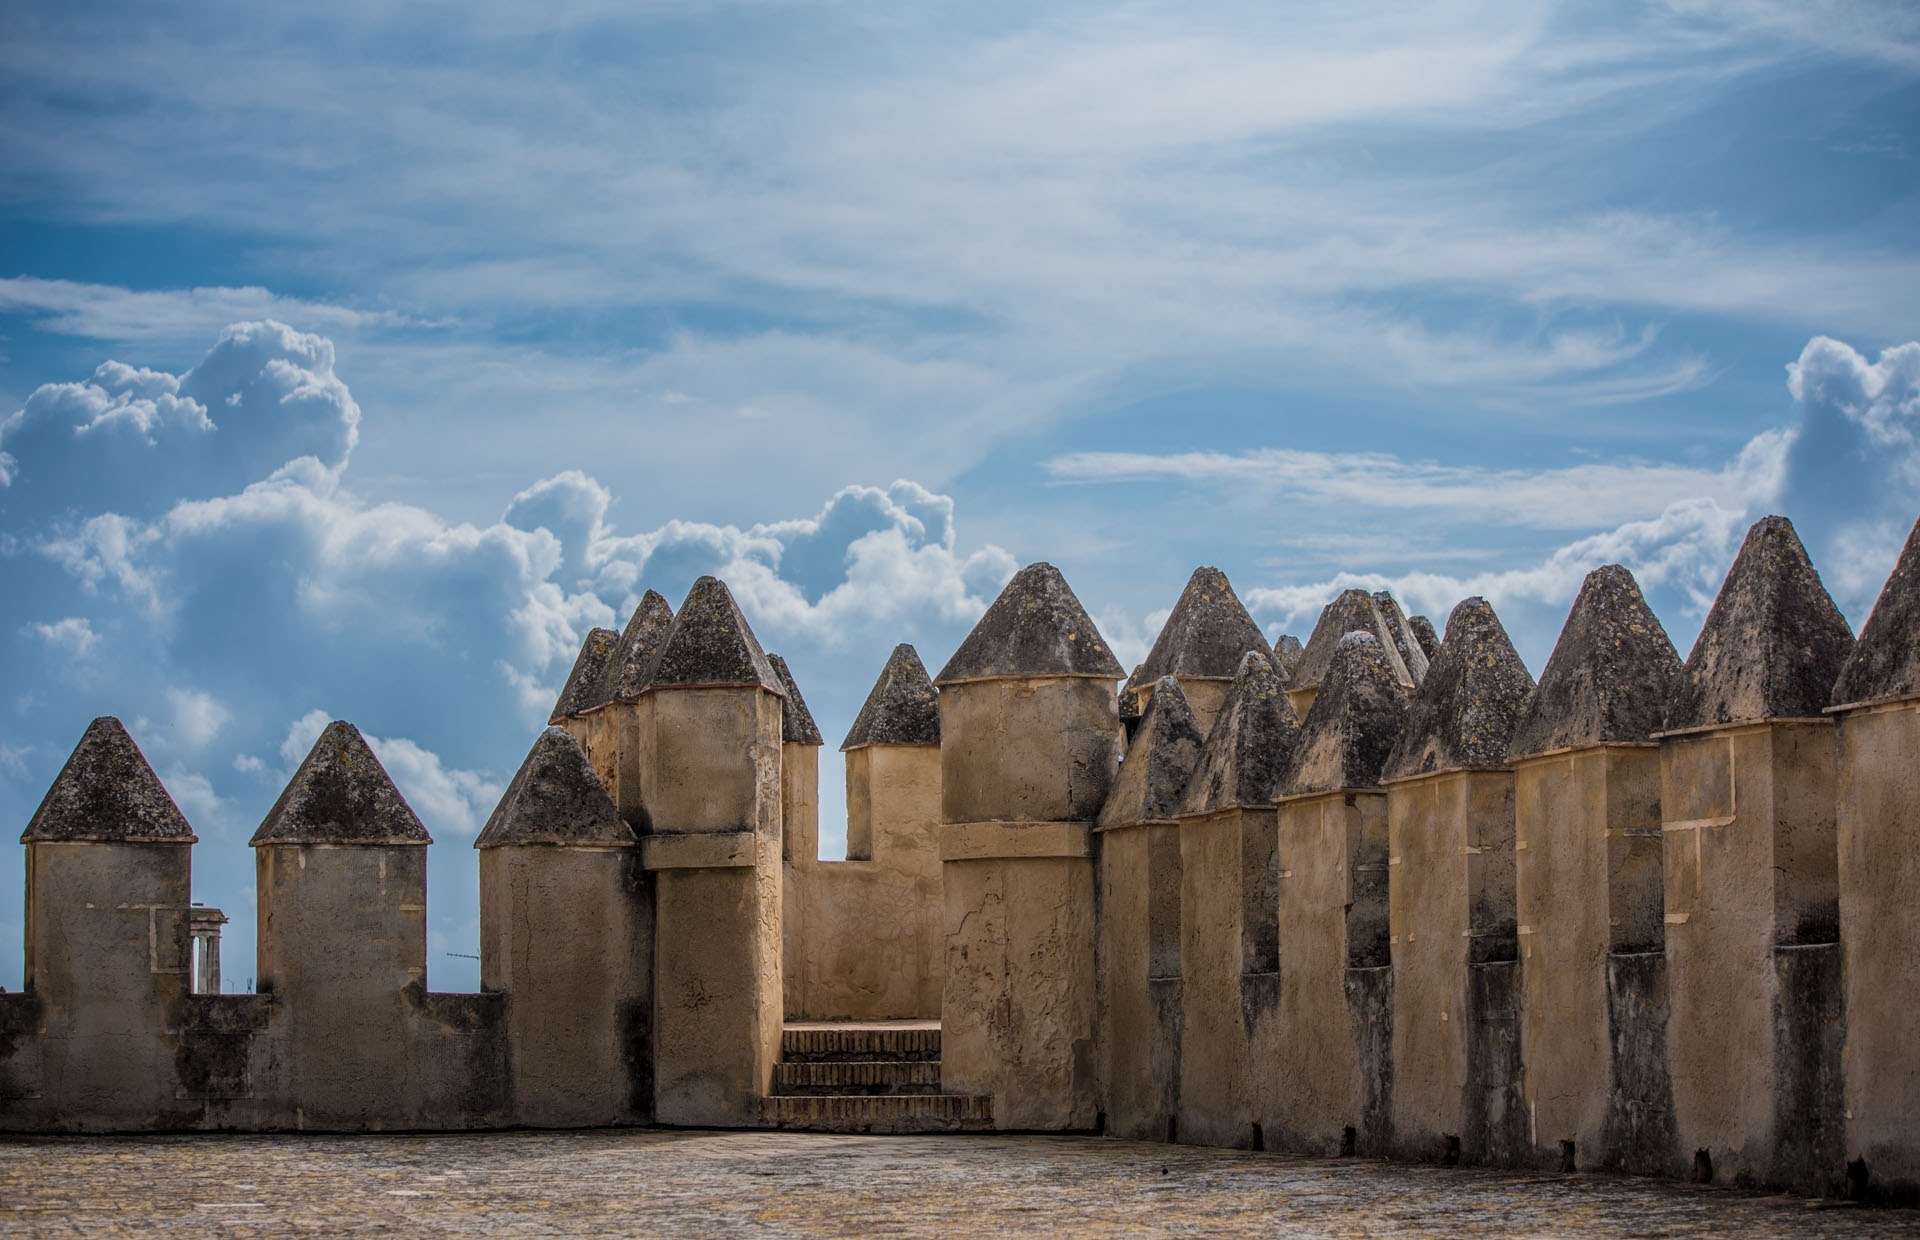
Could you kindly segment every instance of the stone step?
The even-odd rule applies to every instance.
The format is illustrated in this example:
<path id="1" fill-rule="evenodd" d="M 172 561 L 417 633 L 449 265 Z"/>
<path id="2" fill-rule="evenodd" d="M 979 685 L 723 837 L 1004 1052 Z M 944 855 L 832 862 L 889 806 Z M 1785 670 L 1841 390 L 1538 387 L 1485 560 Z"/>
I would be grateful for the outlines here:
<path id="1" fill-rule="evenodd" d="M 940 1090 L 940 1064 L 938 1060 L 883 1060 L 871 1061 L 782 1062 L 775 1066 L 773 1092 L 778 1095 L 875 1095 L 938 1094 Z"/>
<path id="2" fill-rule="evenodd" d="M 828 1063 L 892 1061 L 937 1062 L 941 1058 L 939 1021 L 843 1022 L 790 1022 L 783 1027 L 782 1060 L 788 1063 Z"/>
<path id="3" fill-rule="evenodd" d="M 844 1133 L 913 1133 L 983 1131 L 992 1129 L 992 1099 L 986 1095 L 833 1095 L 775 1096 L 764 1099 L 766 1124 L 775 1128 Z"/>

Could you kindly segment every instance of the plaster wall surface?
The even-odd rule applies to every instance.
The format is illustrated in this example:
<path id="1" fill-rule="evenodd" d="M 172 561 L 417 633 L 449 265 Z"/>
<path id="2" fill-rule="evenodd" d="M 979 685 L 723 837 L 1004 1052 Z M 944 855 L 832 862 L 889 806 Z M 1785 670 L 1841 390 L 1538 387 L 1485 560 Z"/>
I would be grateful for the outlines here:
<path id="1" fill-rule="evenodd" d="M 1920 1039 L 1915 1036 L 1913 996 L 1920 993 L 1920 850 L 1920 724 L 1920 697 L 1853 709 L 1840 716 L 1841 758 L 1838 796 L 1839 916 L 1843 948 L 1846 1028 L 1844 1080 L 1848 1155 L 1865 1159 L 1877 1180 L 1907 1191 L 1920 1191 L 1920 1138 L 1916 1138 L 1915 1117 L 1920 1115 Z"/>
<path id="2" fill-rule="evenodd" d="M 1477 960 L 1495 960 L 1511 951 L 1513 928 L 1514 775 L 1505 770 L 1460 770 L 1396 781 L 1388 785 L 1391 947 L 1393 976 L 1393 1146 L 1398 1157 L 1437 1158 L 1450 1135 L 1464 1139 L 1477 1127 L 1472 1112 L 1483 1100 L 1469 1097 L 1473 1027 L 1483 1014 L 1469 967 Z M 1466 1147 L 1462 1155 L 1476 1158 L 1479 1152 Z"/>
<path id="3" fill-rule="evenodd" d="M 1100 832 L 1100 913 L 1105 1069 L 1102 1074 L 1109 1132 L 1122 1137 L 1162 1139 L 1177 1114 L 1180 1060 L 1179 829 L 1171 822 L 1146 822 L 1113 826 Z"/>
<path id="4" fill-rule="evenodd" d="M 1514 858 L 1521 971 L 1520 1038 L 1526 1069 L 1525 1096 L 1532 1157 L 1541 1166 L 1558 1166 L 1562 1141 L 1572 1140 L 1590 1164 L 1607 1160 L 1605 1130 L 1616 1083 L 1608 978 L 1609 952 L 1657 950 L 1662 942 L 1660 757 L 1656 746 L 1607 743 L 1520 760 L 1515 765 L 1516 833 Z"/>
<path id="5" fill-rule="evenodd" d="M 940 694 L 943 819 L 948 822 L 1036 820 L 1051 821 L 1091 821 L 1099 814 L 1124 747 L 1112 680 L 1089 677 L 983 679 L 943 685 Z"/>
<path id="6" fill-rule="evenodd" d="M 1683 1151 L 1708 1148 L 1718 1177 L 1754 1185 L 1772 1180 L 1782 1133 L 1776 1130 L 1780 1098 L 1788 1082 L 1780 1078 L 1779 1008 L 1793 999 L 1779 989 L 1775 955 L 1779 945 L 1832 940 L 1836 935 L 1835 736 L 1831 721 L 1772 722 L 1669 736 L 1661 748 L 1666 845 L 1666 934 L 1671 1012 L 1667 1037 L 1678 1140 Z"/>
<path id="7" fill-rule="evenodd" d="M 607 789 L 622 817 L 640 831 L 646 827 L 647 814 L 640 773 L 643 748 L 641 737 L 650 726 L 654 699 L 648 695 L 636 700 L 610 703 L 581 715 L 564 718 L 561 724 L 587 753 L 589 762 Z"/>
<path id="8" fill-rule="evenodd" d="M 1242 837 L 1248 812 L 1237 808 L 1179 819 L 1181 893 L 1181 1050 L 1178 1091 L 1178 1130 L 1181 1141 L 1240 1148 L 1248 1144 L 1256 1105 L 1248 1067 L 1249 1041 L 1242 983 L 1244 958 Z M 1251 811 L 1271 820 L 1273 811 Z"/>
<path id="9" fill-rule="evenodd" d="M 1175 674 L 1174 678 L 1180 685 L 1182 692 L 1203 736 L 1210 734 L 1233 683 L 1233 677 L 1192 676 Z M 1152 697 L 1152 682 L 1136 690 L 1139 710 L 1143 714 Z"/>

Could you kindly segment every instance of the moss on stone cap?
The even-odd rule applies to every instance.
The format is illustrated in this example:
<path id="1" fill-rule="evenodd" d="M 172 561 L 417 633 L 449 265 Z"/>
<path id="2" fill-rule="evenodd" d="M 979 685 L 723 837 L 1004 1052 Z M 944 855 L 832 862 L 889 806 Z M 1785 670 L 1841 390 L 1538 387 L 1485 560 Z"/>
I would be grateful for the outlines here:
<path id="1" fill-rule="evenodd" d="M 1300 639 L 1292 634 L 1283 634 L 1272 646 L 1276 664 L 1284 679 L 1290 682 L 1294 680 L 1304 652 Z"/>
<path id="2" fill-rule="evenodd" d="M 1239 806 L 1269 805 L 1278 795 L 1299 735 L 1299 723 L 1270 657 L 1256 652 L 1247 652 L 1208 737 L 1198 767 L 1180 802 L 1181 814 L 1204 813 Z"/>
<path id="3" fill-rule="evenodd" d="M 433 841 L 357 729 L 342 720 L 329 723 L 251 839 L 251 846 L 282 844 L 425 845 Z"/>
<path id="4" fill-rule="evenodd" d="M 1570 747 L 1609 742 L 1642 742 L 1661 729 L 1683 665 L 1661 624 L 1646 603 L 1630 571 L 1619 565 L 1606 565 L 1588 574 L 1535 690 L 1515 728 L 1508 752 L 1514 758 Z"/>
<path id="5" fill-rule="evenodd" d="M 1205 737 L 1176 679 L 1167 675 L 1155 682 L 1145 711 L 1097 820 L 1101 826 L 1172 819 L 1179 810 L 1182 797 L 1200 762 Z"/>
<path id="6" fill-rule="evenodd" d="M 754 686 L 775 694 L 784 694 L 784 688 L 724 581 L 705 575 L 695 582 L 672 621 L 656 658 L 645 689 Z"/>
<path id="7" fill-rule="evenodd" d="M 1388 779 L 1463 768 L 1492 767 L 1506 765 L 1511 737 L 1535 685 L 1492 607 L 1484 598 L 1470 597 L 1456 606 L 1448 620 L 1445 639 L 1438 648 L 1422 686 L 1412 698 L 1407 725 L 1382 775 Z"/>
<path id="8" fill-rule="evenodd" d="M 817 746 L 823 745 L 824 739 L 784 659 L 778 654 L 768 653 L 767 659 L 781 685 L 783 693 L 783 743 Z"/>
<path id="9" fill-rule="evenodd" d="M 1374 591 L 1373 598 L 1394 650 L 1411 679 L 1412 687 L 1417 688 L 1427 673 L 1430 657 L 1412 632 L 1406 614 L 1390 591 Z"/>
<path id="10" fill-rule="evenodd" d="M 473 845 L 480 849 L 514 845 L 590 846 L 631 845 L 637 841 L 578 742 L 563 728 L 549 727 L 538 737 Z"/>
<path id="11" fill-rule="evenodd" d="M 635 699 L 644 689 L 652 670 L 653 662 L 665 640 L 673 619 L 673 612 L 664 597 L 650 589 L 643 595 L 623 631 L 583 709 Z"/>
<path id="12" fill-rule="evenodd" d="M 549 724 L 556 724 L 594 705 L 598 687 L 620 639 L 613 630 L 597 627 L 589 630 L 550 716 Z"/>
<path id="13" fill-rule="evenodd" d="M 1387 623 L 1374 596 L 1361 589 L 1350 589 L 1342 593 L 1324 608 L 1309 639 L 1303 649 L 1290 681 L 1289 688 L 1317 688 L 1325 680 L 1337 644 L 1348 633 L 1357 631 L 1371 633 L 1380 641 L 1399 682 L 1411 689 L 1415 682 L 1400 655 Z"/>
<path id="14" fill-rule="evenodd" d="M 197 841 L 191 827 L 118 718 L 100 716 L 89 725 L 25 829 L 20 842 L 150 842 L 190 844 Z"/>
<path id="15" fill-rule="evenodd" d="M 840 748 L 842 752 L 869 745 L 939 745 L 940 725 L 937 691 L 913 645 L 902 643 L 895 647 Z"/>
<path id="16" fill-rule="evenodd" d="M 1679 682 L 1665 723 L 1669 730 L 1781 717 L 1817 717 L 1829 703 L 1833 686 L 1854 645 L 1852 631 L 1824 587 L 1790 521 L 1770 515 L 1752 526 L 1707 616 Z"/>
<path id="17" fill-rule="evenodd" d="M 1377 786 L 1388 757 L 1404 732 L 1409 712 L 1408 691 L 1400 682 L 1378 638 L 1367 632 L 1348 633 L 1337 645 L 1329 670 L 1301 727 L 1282 788 L 1284 796 Z"/>
<path id="18" fill-rule="evenodd" d="M 1081 676 L 1119 681 L 1125 673 L 1059 571 L 1047 562 L 1035 562 L 1016 573 L 970 633 L 936 679 L 940 685 L 971 680 L 1052 676 Z"/>
<path id="19" fill-rule="evenodd" d="M 1842 704 L 1920 693 L 1920 597 L 1920 521 L 1915 522 L 1893 571 L 1883 588 L 1835 685 L 1831 701 Z"/>
<path id="20" fill-rule="evenodd" d="M 1247 650 L 1271 653 L 1269 645 L 1221 570 L 1208 565 L 1194 570 L 1145 659 L 1128 680 L 1127 691 L 1136 692 L 1169 675 L 1185 678 L 1231 680 Z"/>
<path id="21" fill-rule="evenodd" d="M 1440 638 L 1429 618 L 1423 615 L 1412 615 L 1407 618 L 1408 627 L 1430 664 L 1436 656 L 1441 643 Z"/>

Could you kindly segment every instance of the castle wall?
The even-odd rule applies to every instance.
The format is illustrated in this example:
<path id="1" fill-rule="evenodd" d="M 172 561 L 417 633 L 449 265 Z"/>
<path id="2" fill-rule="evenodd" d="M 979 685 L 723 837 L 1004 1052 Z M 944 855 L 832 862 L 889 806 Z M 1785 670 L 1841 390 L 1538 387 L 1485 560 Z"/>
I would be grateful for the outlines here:
<path id="1" fill-rule="evenodd" d="M 1104 1058 L 1102 1076 L 1108 1133 L 1138 1139 L 1162 1139 L 1177 1128 L 1181 1057 L 1182 993 L 1180 938 L 1181 864 L 1179 827 L 1171 822 L 1137 822 L 1104 827 L 1099 832 L 1100 979 Z"/>

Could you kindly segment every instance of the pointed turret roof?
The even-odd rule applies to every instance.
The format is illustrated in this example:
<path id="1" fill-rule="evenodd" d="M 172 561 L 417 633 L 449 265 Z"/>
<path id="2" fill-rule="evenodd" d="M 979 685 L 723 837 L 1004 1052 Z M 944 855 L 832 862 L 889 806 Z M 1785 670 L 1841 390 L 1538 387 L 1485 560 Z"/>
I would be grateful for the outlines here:
<path id="1" fill-rule="evenodd" d="M 647 691 L 670 688 L 756 686 L 779 695 L 785 690 L 725 583 L 710 575 L 696 580 L 671 623 L 654 664 Z"/>
<path id="2" fill-rule="evenodd" d="M 1408 718 L 1408 691 L 1400 682 L 1379 640 L 1370 633 L 1352 632 L 1341 638 L 1326 677 L 1301 728 L 1283 788 L 1285 795 L 1328 792 L 1377 785 L 1388 757 L 1403 733 Z"/>
<path id="3" fill-rule="evenodd" d="M 1374 592 L 1373 597 L 1392 644 L 1415 687 L 1424 679 L 1430 658 L 1411 632 L 1406 615 L 1398 602 L 1390 592 L 1385 590 Z"/>
<path id="4" fill-rule="evenodd" d="M 1505 766 L 1514 729 L 1535 685 L 1489 602 L 1482 597 L 1470 597 L 1456 606 L 1448 620 L 1445 640 L 1440 646 L 1423 683 L 1412 699 L 1408 721 L 1400 742 L 1389 759 L 1383 778 L 1396 778 L 1456 769 Z"/>
<path id="5" fill-rule="evenodd" d="M 549 722 L 553 725 L 594 705 L 600 683 L 620 639 L 619 635 L 610 629 L 595 627 L 589 631 L 552 712 Z"/>
<path id="6" fill-rule="evenodd" d="M 1778 717 L 1816 717 L 1829 704 L 1833 685 L 1854 644 L 1851 629 L 1824 587 L 1790 521 L 1770 515 L 1751 527 L 1700 631 L 1666 718 L 1666 728 L 1673 730 Z"/>
<path id="7" fill-rule="evenodd" d="M 25 829 L 20 841 L 193 843 L 196 839 L 191 827 L 118 718 L 101 716 L 90 724 Z"/>
<path id="8" fill-rule="evenodd" d="M 1168 675 L 1156 682 L 1141 723 L 1133 738 L 1097 822 L 1102 826 L 1171 819 L 1178 812 L 1182 796 L 1200 762 L 1205 737 L 1176 679 Z"/>
<path id="9" fill-rule="evenodd" d="M 1375 598 L 1364 590 L 1350 589 L 1339 595 L 1324 609 L 1293 671 L 1290 688 L 1316 687 L 1324 681 L 1338 643 L 1347 633 L 1357 631 L 1372 633 L 1380 642 L 1397 677 L 1404 686 L 1412 687 L 1415 681 L 1401 658 L 1387 623 Z"/>
<path id="10" fill-rule="evenodd" d="M 783 700 L 783 743 L 821 746 L 825 741 L 784 659 L 780 655 L 769 653 L 767 659 L 780 683 L 785 696 Z"/>
<path id="11" fill-rule="evenodd" d="M 1631 573 L 1620 565 L 1606 565 L 1588 574 L 1535 690 L 1516 727 L 1508 752 L 1515 757 L 1595 743 L 1647 741 L 1661 726 L 1683 665 L 1662 626 L 1646 603 Z"/>
<path id="12" fill-rule="evenodd" d="M 1127 683 L 1128 691 L 1143 688 L 1168 675 L 1194 679 L 1231 680 L 1247 650 L 1271 651 L 1268 643 L 1233 590 L 1226 576 L 1217 568 L 1206 566 L 1195 569 L 1163 626 L 1149 654 Z"/>
<path id="13" fill-rule="evenodd" d="M 481 849 L 511 845 L 633 845 L 637 838 L 620 815 L 605 786 L 593 770 L 584 750 L 564 728 L 548 727 L 535 742 L 473 846 Z"/>
<path id="14" fill-rule="evenodd" d="M 1894 569 L 1881 592 L 1838 679 L 1831 699 L 1836 705 L 1920 693 L 1920 626 L 1920 521 L 1915 522 Z"/>
<path id="15" fill-rule="evenodd" d="M 1429 618 L 1423 615 L 1411 615 L 1407 621 L 1408 627 L 1430 664 L 1436 656 L 1441 643 L 1440 638 Z"/>
<path id="16" fill-rule="evenodd" d="M 971 680 L 1036 676 L 1083 676 L 1118 681 L 1125 673 L 1060 572 L 1047 562 L 1036 562 L 1016 572 L 935 680 L 940 685 Z"/>
<path id="17" fill-rule="evenodd" d="M 357 729 L 348 722 L 335 721 L 327 725 L 250 841 L 253 846 L 276 844 L 423 845 L 433 841 Z"/>
<path id="18" fill-rule="evenodd" d="M 840 749 L 846 751 L 869 745 L 938 745 L 940 741 L 940 721 L 937 691 L 913 645 L 904 643 L 896 645 Z"/>
<path id="19" fill-rule="evenodd" d="M 1296 678 L 1298 668 L 1303 656 L 1303 647 L 1299 638 L 1291 634 L 1284 634 L 1272 644 L 1275 659 L 1284 679 L 1291 681 Z"/>
<path id="20" fill-rule="evenodd" d="M 643 691 L 651 674 L 653 662 L 664 642 L 674 616 L 666 598 L 649 588 L 637 605 L 610 656 L 584 709 L 619 701 L 631 701 Z"/>
<path id="21" fill-rule="evenodd" d="M 1203 813 L 1238 806 L 1256 806 L 1271 803 L 1278 793 L 1300 730 L 1298 721 L 1270 657 L 1248 651 L 1209 734 L 1199 765 L 1181 800 L 1181 813 Z"/>

